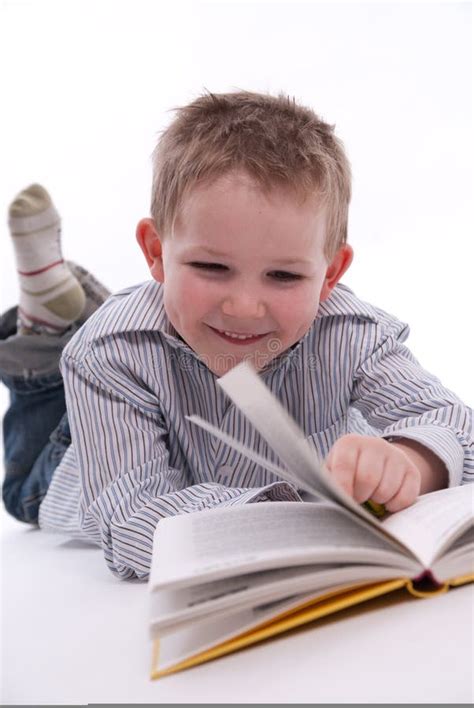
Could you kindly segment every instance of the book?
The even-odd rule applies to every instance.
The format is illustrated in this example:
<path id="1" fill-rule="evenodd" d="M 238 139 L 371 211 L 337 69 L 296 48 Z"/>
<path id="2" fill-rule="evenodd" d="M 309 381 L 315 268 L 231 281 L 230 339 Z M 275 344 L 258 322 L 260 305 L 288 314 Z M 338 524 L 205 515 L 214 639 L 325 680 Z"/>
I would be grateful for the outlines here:
<path id="1" fill-rule="evenodd" d="M 296 487 L 304 502 L 269 501 L 216 508 L 163 519 L 156 528 L 149 581 L 150 633 L 153 642 L 151 678 L 158 678 L 229 653 L 292 628 L 405 587 L 415 597 L 429 597 L 474 580 L 474 484 L 454 487 L 420 496 L 412 506 L 396 513 L 371 513 L 366 505 L 359 505 L 333 481 L 298 426 L 248 363 L 243 362 L 217 381 L 220 386 L 260 433 L 283 464 L 276 465 L 197 416 L 189 416 L 189 420 Z"/>

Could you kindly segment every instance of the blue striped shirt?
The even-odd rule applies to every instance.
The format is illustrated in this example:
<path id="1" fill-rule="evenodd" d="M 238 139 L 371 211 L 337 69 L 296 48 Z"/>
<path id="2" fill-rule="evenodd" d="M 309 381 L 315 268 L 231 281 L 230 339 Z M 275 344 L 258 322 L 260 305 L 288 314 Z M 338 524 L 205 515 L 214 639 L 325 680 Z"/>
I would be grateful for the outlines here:
<path id="1" fill-rule="evenodd" d="M 162 286 L 151 280 L 113 295 L 81 328 L 66 347 L 61 364 L 73 443 L 56 470 L 40 511 L 39 526 L 88 539 L 102 546 L 109 569 L 122 578 L 146 578 L 149 574 L 154 530 L 162 517 L 215 507 L 269 500 L 302 500 L 298 490 L 186 420 L 186 415 L 197 414 L 277 464 L 278 458 L 216 383 L 218 379 L 176 333 L 164 311 Z M 409 438 L 420 442 L 437 454 L 447 466 L 450 486 L 474 480 L 474 453 L 472 412 L 434 376 L 424 370 L 404 345 L 409 327 L 383 311 L 359 300 L 346 286 L 338 285 L 328 300 L 320 304 L 318 314 L 306 335 L 261 373 L 262 379 L 296 421 L 320 457 L 324 458 L 338 437 L 349 432 Z"/>

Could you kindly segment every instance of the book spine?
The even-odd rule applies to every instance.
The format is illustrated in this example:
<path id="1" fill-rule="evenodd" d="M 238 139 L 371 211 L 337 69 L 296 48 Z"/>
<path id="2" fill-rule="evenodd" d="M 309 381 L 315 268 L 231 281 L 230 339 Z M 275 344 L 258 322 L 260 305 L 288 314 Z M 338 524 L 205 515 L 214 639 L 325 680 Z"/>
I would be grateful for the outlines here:
<path id="1" fill-rule="evenodd" d="M 418 576 L 412 579 L 407 582 L 407 589 L 413 596 L 423 598 L 443 594 L 449 589 L 449 583 L 440 583 L 434 576 L 430 570 L 425 570 Z"/>

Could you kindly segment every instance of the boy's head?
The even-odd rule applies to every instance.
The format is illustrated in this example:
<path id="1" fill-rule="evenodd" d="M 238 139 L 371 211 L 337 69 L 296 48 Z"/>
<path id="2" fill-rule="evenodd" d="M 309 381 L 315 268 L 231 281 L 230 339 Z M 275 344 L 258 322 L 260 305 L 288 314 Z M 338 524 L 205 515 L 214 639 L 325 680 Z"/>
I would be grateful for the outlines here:
<path id="1" fill-rule="evenodd" d="M 350 168 L 343 149 L 330 126 L 319 119 L 314 112 L 281 95 L 277 97 L 246 92 L 216 95 L 207 93 L 183 108 L 162 136 L 155 151 L 151 218 L 140 221 L 136 235 L 155 279 L 164 283 L 165 308 L 175 329 L 219 376 L 243 359 L 251 358 L 258 369 L 299 340 L 311 326 L 321 300 L 326 299 L 352 260 L 352 249 L 346 244 L 348 209 L 350 198 Z"/>

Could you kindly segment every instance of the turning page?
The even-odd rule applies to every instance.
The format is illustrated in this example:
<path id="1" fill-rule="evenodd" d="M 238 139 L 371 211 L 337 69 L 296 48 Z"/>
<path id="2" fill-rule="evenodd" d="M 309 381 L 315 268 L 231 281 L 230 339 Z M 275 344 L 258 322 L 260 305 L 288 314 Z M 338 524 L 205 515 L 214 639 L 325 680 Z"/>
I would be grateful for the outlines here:
<path id="1" fill-rule="evenodd" d="M 394 514 L 381 522 L 383 526 L 402 542 L 410 547 L 426 568 L 430 568 L 435 561 L 451 545 L 458 536 L 462 536 L 473 524 L 474 518 L 474 484 L 463 485 L 433 492 L 420 496 L 413 505 Z"/>
<path id="2" fill-rule="evenodd" d="M 382 530 L 377 520 L 338 486 L 324 470 L 314 450 L 308 444 L 302 432 L 288 413 L 263 382 L 249 363 L 244 361 L 216 381 L 249 420 L 285 464 L 287 469 L 277 468 L 211 424 L 195 415 L 187 416 L 190 421 L 206 430 L 241 453 L 265 467 L 274 471 L 282 478 L 290 482 L 315 497 L 332 501 L 344 507 L 373 527 Z"/>

